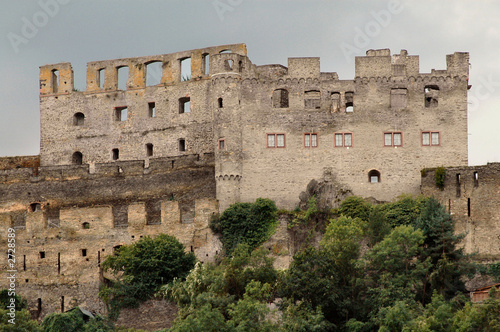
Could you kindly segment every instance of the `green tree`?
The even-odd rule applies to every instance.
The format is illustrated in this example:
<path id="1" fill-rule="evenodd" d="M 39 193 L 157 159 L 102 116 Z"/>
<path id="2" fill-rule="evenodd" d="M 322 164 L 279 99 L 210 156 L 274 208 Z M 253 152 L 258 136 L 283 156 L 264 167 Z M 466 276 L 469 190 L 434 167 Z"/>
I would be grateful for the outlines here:
<path id="1" fill-rule="evenodd" d="M 359 218 L 367 222 L 369 216 L 372 205 L 366 201 L 362 198 L 357 196 L 349 196 L 342 202 L 339 209 L 339 213 L 347 217 L 355 218 Z"/>
<path id="2" fill-rule="evenodd" d="M 12 321 L 12 317 L 9 316 L 10 311 L 2 308 L 0 308 L 0 331 L 7 332 L 40 332 L 41 329 L 37 321 L 31 320 L 31 316 L 28 310 L 24 309 L 15 312 L 15 319 L 16 320 Z M 13 321 L 16 324 L 12 324 Z M 11 320 L 11 322 L 8 321 Z"/>
<path id="3" fill-rule="evenodd" d="M 44 332 L 64 331 L 67 332 L 79 332 L 84 331 L 85 322 L 83 318 L 82 314 L 80 310 L 76 309 L 69 312 L 63 313 L 53 313 L 45 317 L 41 324 L 42 330 Z"/>
<path id="4" fill-rule="evenodd" d="M 268 199 L 258 198 L 253 204 L 249 203 L 235 203 L 225 210 L 220 217 L 214 218 L 210 224 L 211 229 L 216 233 L 220 233 L 222 242 L 226 253 L 230 255 L 239 243 L 243 243 L 248 244 L 251 248 L 255 248 L 269 239 L 276 229 L 277 223 L 277 209 L 275 203 Z"/>
<path id="5" fill-rule="evenodd" d="M 415 225 L 415 222 L 420 215 L 422 210 L 426 203 L 428 199 L 423 196 L 419 196 L 415 197 L 408 195 L 401 195 L 397 201 L 389 203 L 383 204 L 380 209 L 385 212 L 387 220 L 390 224 L 394 227 L 401 225 Z"/>
<path id="6" fill-rule="evenodd" d="M 194 266 L 196 259 L 193 253 L 185 253 L 185 247 L 176 238 L 165 234 L 161 234 L 154 238 L 146 236 L 133 244 L 121 247 L 116 255 L 108 256 L 102 265 L 105 270 L 112 270 L 114 274 L 122 273 L 122 280 L 115 281 L 111 287 L 105 287 L 101 289 L 100 296 L 111 305 L 111 317 L 117 318 L 119 308 L 135 306 L 141 301 L 148 300 L 162 285 L 171 281 L 175 278 L 184 278 Z"/>

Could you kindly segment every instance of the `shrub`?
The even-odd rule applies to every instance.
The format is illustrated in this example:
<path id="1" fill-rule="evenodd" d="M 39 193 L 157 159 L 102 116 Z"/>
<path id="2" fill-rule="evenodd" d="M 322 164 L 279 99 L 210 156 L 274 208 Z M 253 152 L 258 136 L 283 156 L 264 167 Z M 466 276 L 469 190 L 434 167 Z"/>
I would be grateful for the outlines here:
<path id="1" fill-rule="evenodd" d="M 439 189 L 443 190 L 445 185 L 446 169 L 443 167 L 437 167 L 435 171 L 435 184 Z"/>

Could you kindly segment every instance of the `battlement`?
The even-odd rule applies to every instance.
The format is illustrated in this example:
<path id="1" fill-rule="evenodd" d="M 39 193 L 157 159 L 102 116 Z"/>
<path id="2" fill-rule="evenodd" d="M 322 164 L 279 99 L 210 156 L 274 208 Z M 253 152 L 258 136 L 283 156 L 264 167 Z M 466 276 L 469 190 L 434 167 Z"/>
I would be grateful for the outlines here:
<path id="1" fill-rule="evenodd" d="M 399 54 L 395 54 L 391 56 L 389 49 L 380 49 L 378 50 L 368 50 L 365 56 L 357 56 L 355 59 L 355 78 L 372 77 L 388 77 L 410 76 L 415 78 L 420 75 L 442 76 L 455 77 L 455 76 L 468 78 L 469 72 L 469 53 L 465 52 L 457 52 L 446 56 L 447 66 L 447 70 L 438 70 L 432 69 L 431 74 L 419 73 L 419 56 L 415 55 L 408 55 L 407 50 L 401 50 Z"/>

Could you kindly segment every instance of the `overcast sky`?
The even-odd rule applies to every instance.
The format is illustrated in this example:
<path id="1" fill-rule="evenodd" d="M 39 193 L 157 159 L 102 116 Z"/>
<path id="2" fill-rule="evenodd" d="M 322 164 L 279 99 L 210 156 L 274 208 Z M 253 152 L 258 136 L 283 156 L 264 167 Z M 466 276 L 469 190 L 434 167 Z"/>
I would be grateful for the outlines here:
<path id="1" fill-rule="evenodd" d="M 71 62 L 75 73 L 75 89 L 85 90 L 86 63 L 92 61 L 171 53 L 185 50 L 232 43 L 246 43 L 250 60 L 257 65 L 280 63 L 287 66 L 287 57 L 315 56 L 321 58 L 321 71 L 336 71 L 341 79 L 354 79 L 354 55 L 364 55 L 367 49 L 390 48 L 393 54 L 405 49 L 412 55 L 420 55 L 420 72 L 426 73 L 433 69 L 446 69 L 446 55 L 458 51 L 470 53 L 469 128 L 469 165 L 500 162 L 500 67 L 498 59 L 500 52 L 500 1 L 393 1 L 261 0 L 185 0 L 173 1 L 143 0 L 33 0 L 29 1 L 2 1 L 0 19 L 0 156 L 34 155 L 39 153 L 39 66 L 62 62 Z"/>

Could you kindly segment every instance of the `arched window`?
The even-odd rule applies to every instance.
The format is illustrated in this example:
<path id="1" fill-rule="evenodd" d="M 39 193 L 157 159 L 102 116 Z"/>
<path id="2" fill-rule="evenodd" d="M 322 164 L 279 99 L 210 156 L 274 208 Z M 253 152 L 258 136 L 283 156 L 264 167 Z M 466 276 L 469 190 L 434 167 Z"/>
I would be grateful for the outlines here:
<path id="1" fill-rule="evenodd" d="M 223 98 L 218 98 L 218 108 L 223 108 Z"/>
<path id="2" fill-rule="evenodd" d="M 380 181 L 380 172 L 376 170 L 370 170 L 368 174 L 368 179 L 370 183 L 379 183 Z"/>
<path id="3" fill-rule="evenodd" d="M 273 105 L 273 108 L 288 108 L 289 106 L 289 102 L 288 91 L 285 89 L 277 89 L 273 91 L 272 101 Z"/>
<path id="4" fill-rule="evenodd" d="M 83 160 L 83 156 L 81 152 L 77 151 L 78 152 L 74 152 L 72 156 L 72 163 L 76 165 L 82 165 Z"/>
<path id="5" fill-rule="evenodd" d="M 82 126 L 84 125 L 85 115 L 83 113 L 79 112 L 77 113 L 75 113 L 73 117 L 73 125 L 76 126 Z"/>

